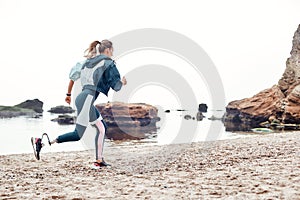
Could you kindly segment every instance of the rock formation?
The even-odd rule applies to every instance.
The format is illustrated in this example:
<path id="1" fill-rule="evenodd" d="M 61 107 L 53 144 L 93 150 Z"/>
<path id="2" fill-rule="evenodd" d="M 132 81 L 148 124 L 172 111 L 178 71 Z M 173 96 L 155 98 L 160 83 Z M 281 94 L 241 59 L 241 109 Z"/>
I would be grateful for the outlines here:
<path id="1" fill-rule="evenodd" d="M 38 99 L 34 99 L 32 100 L 26 100 L 26 101 L 21 103 L 17 105 L 14 106 L 16 107 L 28 109 L 31 109 L 38 113 L 42 113 L 43 111 L 43 102 Z"/>
<path id="2" fill-rule="evenodd" d="M 188 120 L 192 119 L 192 116 L 190 115 L 184 115 L 184 119 Z"/>
<path id="3" fill-rule="evenodd" d="M 36 118 L 40 116 L 43 111 L 43 102 L 37 99 L 33 99 L 35 100 L 26 100 L 26 101 L 21 103 L 14 106 L 0 106 L 0 118 L 9 118 L 23 116 L 27 116 Z"/>
<path id="4" fill-rule="evenodd" d="M 157 130 L 156 122 L 160 120 L 158 116 L 157 117 L 158 109 L 155 107 L 147 104 L 139 103 L 128 103 L 114 102 L 112 103 L 100 104 L 96 105 L 97 109 L 99 110 L 101 114 L 108 126 L 108 129 L 106 135 L 109 139 L 119 140 L 128 139 L 142 139 L 152 134 L 155 134 Z"/>
<path id="5" fill-rule="evenodd" d="M 56 122 L 58 122 L 58 124 L 63 125 L 75 124 L 76 122 L 76 117 L 74 116 L 72 116 L 64 114 L 65 115 L 58 115 L 58 117 L 57 118 L 51 119 L 51 121 Z"/>
<path id="6" fill-rule="evenodd" d="M 275 120 L 285 124 L 300 124 L 300 24 L 293 37 L 292 49 L 290 53 L 291 55 L 286 62 L 286 68 L 281 79 L 279 80 L 277 84 L 270 88 L 262 91 L 252 97 L 230 102 L 226 108 L 226 113 L 224 119 L 224 123 L 227 131 L 243 131 L 248 130 L 254 127 L 259 127 L 262 122 Z"/>
<path id="7" fill-rule="evenodd" d="M 71 108 L 73 107 L 65 106 L 61 105 L 61 106 L 52 107 L 48 112 L 52 113 L 61 114 L 72 113 L 76 111 Z"/>
<path id="8" fill-rule="evenodd" d="M 208 108 L 208 106 L 206 104 L 202 103 L 200 105 L 199 103 L 198 111 L 204 113 L 206 113 Z"/>
<path id="9" fill-rule="evenodd" d="M 202 112 L 198 111 L 196 115 L 197 122 L 198 121 L 202 121 L 205 116 L 204 116 Z"/>

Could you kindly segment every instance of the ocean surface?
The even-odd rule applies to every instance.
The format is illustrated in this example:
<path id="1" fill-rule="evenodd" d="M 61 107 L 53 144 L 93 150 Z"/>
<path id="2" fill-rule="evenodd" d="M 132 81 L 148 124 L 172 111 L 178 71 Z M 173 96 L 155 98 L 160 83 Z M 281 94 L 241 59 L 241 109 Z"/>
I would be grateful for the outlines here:
<path id="1" fill-rule="evenodd" d="M 106 139 L 105 146 L 136 145 L 163 145 L 172 143 L 183 123 L 188 123 L 192 126 L 197 125 L 197 129 L 193 136 L 193 140 L 187 142 L 194 142 L 212 140 L 218 140 L 231 139 L 250 136 L 251 135 L 234 133 L 225 131 L 225 127 L 223 126 L 221 121 L 212 121 L 207 119 L 212 114 L 209 112 L 205 114 L 206 118 L 201 121 L 183 119 L 185 115 L 189 114 L 191 115 L 196 114 L 196 111 L 181 111 L 171 110 L 170 114 L 160 110 L 158 114 L 161 118 L 161 121 L 157 123 L 157 133 L 146 139 L 135 141 L 113 141 Z M 1 137 L 0 144 L 0 155 L 11 154 L 30 153 L 33 151 L 32 146 L 30 141 L 31 137 L 41 137 L 44 132 L 48 133 L 51 140 L 54 139 L 61 134 L 73 131 L 75 127 L 74 125 L 60 125 L 56 122 L 52 122 L 51 119 L 55 118 L 59 115 L 44 111 L 42 118 L 19 117 L 6 119 L 0 119 L 0 133 Z M 42 140 L 45 146 L 41 151 L 45 152 L 78 151 L 79 150 L 94 149 L 94 137 L 95 131 L 92 127 L 88 127 L 87 131 L 81 141 L 75 142 L 71 142 L 49 146 L 46 139 Z M 221 129 L 217 136 L 212 137 L 208 137 L 208 131 L 211 125 L 216 125 L 220 126 L 221 123 Z M 219 115 L 223 115 L 221 111 Z"/>

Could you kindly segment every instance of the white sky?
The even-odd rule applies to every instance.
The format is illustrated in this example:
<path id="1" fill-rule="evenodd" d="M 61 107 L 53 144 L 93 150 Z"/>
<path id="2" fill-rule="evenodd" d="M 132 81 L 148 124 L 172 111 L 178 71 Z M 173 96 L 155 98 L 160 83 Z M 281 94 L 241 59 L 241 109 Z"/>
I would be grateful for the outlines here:
<path id="1" fill-rule="evenodd" d="M 83 59 L 83 52 L 92 41 L 110 38 L 123 32 L 141 28 L 159 28 L 168 29 L 183 34 L 196 42 L 204 49 L 214 62 L 222 78 L 226 96 L 226 102 L 252 96 L 262 90 L 270 87 L 280 79 L 285 69 L 285 62 L 289 55 L 292 45 L 292 37 L 300 22 L 299 1 L 295 0 L 266 0 L 262 1 L 254 0 L 240 1 L 242 0 L 178 1 L 156 0 L 146 1 L 134 0 L 103 1 L 95 0 L 74 1 L 8 0 L 0 0 L 0 23 L 1 27 L 0 48 L 0 65 L 1 73 L 0 84 L 1 90 L 0 105 L 13 105 L 28 99 L 38 98 L 51 106 L 64 103 L 64 99 L 67 88 L 69 70 L 76 62 Z M 127 74 L 125 59 L 119 68 L 120 74 Z M 146 92 L 139 91 L 134 98 L 142 101 Z M 131 59 L 127 64 L 132 65 L 135 59 Z M 155 98 L 155 91 L 149 92 Z M 108 100 L 104 97 L 100 101 L 106 102 Z M 159 60 L 154 61 L 159 64 Z"/>

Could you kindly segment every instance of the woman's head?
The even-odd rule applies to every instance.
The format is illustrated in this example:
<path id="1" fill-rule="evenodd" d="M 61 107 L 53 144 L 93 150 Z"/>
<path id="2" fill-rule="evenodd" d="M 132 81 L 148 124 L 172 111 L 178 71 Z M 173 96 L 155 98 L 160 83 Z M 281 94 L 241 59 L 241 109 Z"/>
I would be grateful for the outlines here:
<path id="1" fill-rule="evenodd" d="M 107 40 L 102 40 L 101 42 L 97 41 L 95 41 L 90 44 L 89 48 L 85 50 L 85 52 L 84 56 L 88 58 L 90 58 L 95 57 L 98 53 L 103 54 L 109 57 L 113 56 L 113 45 L 111 41 Z"/>
<path id="2" fill-rule="evenodd" d="M 98 49 L 100 54 L 104 54 L 109 57 L 113 56 L 113 45 L 111 41 L 107 40 L 102 40 L 100 44 Z"/>
<path id="3" fill-rule="evenodd" d="M 109 57 L 113 56 L 113 52 L 114 50 L 112 42 L 108 40 L 103 40 L 100 42 L 97 40 L 90 44 L 89 48 L 84 51 L 84 57 L 88 58 L 92 58 L 96 56 L 98 53 L 106 55 L 108 57 Z"/>

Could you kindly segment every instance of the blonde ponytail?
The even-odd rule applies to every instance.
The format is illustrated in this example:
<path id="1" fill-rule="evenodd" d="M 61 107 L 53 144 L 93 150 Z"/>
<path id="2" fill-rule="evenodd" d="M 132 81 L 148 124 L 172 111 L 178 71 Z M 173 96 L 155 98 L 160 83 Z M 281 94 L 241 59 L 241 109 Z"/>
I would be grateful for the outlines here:
<path id="1" fill-rule="evenodd" d="M 95 57 L 96 56 L 98 52 L 96 51 L 98 51 L 97 48 L 96 48 L 98 44 L 102 45 L 101 44 L 99 41 L 95 41 L 91 43 L 89 47 L 89 48 L 84 51 L 84 57 L 89 58 Z"/>

